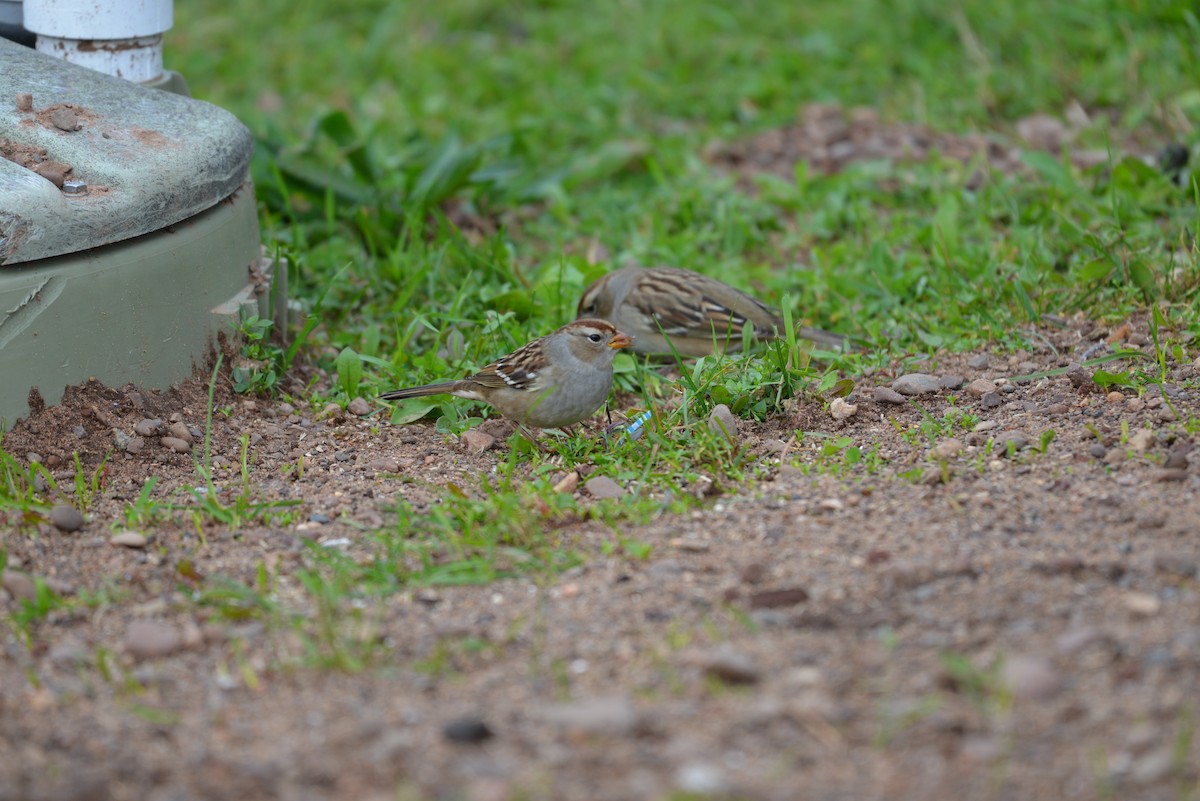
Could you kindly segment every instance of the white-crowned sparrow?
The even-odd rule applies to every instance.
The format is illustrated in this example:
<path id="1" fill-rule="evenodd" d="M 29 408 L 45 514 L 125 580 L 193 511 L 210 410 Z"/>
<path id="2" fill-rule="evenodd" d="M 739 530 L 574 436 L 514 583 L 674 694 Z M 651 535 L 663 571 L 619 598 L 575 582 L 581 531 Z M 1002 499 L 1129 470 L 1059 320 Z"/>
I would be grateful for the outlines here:
<path id="1" fill-rule="evenodd" d="M 440 394 L 447 394 L 490 403 L 504 416 L 520 424 L 541 428 L 559 428 L 577 423 L 593 414 L 607 399 L 613 385 L 613 361 L 618 350 L 632 345 L 632 339 L 605 320 L 580 319 L 531 342 L 465 378 L 387 392 L 379 397 L 388 401 Z"/>
<path id="2" fill-rule="evenodd" d="M 770 339 L 783 330 L 783 322 L 777 310 L 738 290 L 713 278 L 688 270 L 666 267 L 626 267 L 603 276 L 586 289 L 578 305 L 577 316 L 608 320 L 634 337 L 633 352 L 647 354 L 671 354 L 672 348 L 681 355 L 696 357 L 713 354 L 715 345 L 722 350 L 742 342 L 742 328 L 751 324 L 755 338 Z M 840 335 L 807 326 L 797 329 L 797 335 L 835 349 L 842 349 L 846 340 Z"/>

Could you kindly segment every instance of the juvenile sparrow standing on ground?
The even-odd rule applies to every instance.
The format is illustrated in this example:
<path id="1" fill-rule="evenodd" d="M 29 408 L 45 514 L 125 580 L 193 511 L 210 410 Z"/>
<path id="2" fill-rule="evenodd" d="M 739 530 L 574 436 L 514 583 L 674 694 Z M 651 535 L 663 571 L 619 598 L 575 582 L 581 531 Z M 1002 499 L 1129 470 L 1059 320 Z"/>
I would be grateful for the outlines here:
<path id="1" fill-rule="evenodd" d="M 633 352 L 645 354 L 670 354 L 673 347 L 680 355 L 697 357 L 713 354 L 715 344 L 722 350 L 742 342 L 742 328 L 752 324 L 754 336 L 759 339 L 770 339 L 783 332 L 783 322 L 777 310 L 738 290 L 713 278 L 688 270 L 665 267 L 649 268 L 627 267 L 605 275 L 586 289 L 578 305 L 577 316 L 608 320 L 634 337 Z M 842 348 L 846 340 L 840 335 L 814 328 L 800 327 L 796 335 L 835 349 Z"/>
<path id="2" fill-rule="evenodd" d="M 613 384 L 613 361 L 618 350 L 630 346 L 634 341 L 607 321 L 595 319 L 579 319 L 547 335 L 532 341 L 465 378 L 387 392 L 379 397 L 388 401 L 440 394 L 447 394 L 490 403 L 504 416 L 520 424 L 540 428 L 559 428 L 577 423 L 593 414 L 607 399 Z"/>

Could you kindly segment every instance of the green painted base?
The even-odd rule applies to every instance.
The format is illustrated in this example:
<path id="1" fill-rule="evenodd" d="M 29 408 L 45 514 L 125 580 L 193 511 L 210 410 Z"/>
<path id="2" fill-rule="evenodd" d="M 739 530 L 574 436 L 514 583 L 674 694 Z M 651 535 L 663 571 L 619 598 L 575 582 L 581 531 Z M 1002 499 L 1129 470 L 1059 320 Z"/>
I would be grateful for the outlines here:
<path id="1" fill-rule="evenodd" d="M 219 331 L 230 332 L 243 313 L 269 317 L 269 295 L 260 262 L 261 249 L 253 188 L 248 183 L 226 201 L 166 229 L 93 250 L 11 266 L 0 271 L 0 401 L 0 431 L 29 413 L 28 396 L 35 387 L 47 405 L 56 404 L 67 387 L 94 377 L 110 387 L 132 383 L 144 388 L 165 388 L 189 376 L 204 361 Z"/>

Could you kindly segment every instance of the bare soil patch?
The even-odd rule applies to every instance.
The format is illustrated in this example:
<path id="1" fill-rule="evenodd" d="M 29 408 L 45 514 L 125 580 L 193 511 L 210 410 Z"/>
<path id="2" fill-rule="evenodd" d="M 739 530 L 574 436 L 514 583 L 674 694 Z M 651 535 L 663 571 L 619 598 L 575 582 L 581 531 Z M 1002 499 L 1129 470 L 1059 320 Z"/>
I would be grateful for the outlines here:
<path id="1" fill-rule="evenodd" d="M 967 163 L 973 162 L 1008 175 L 1027 169 L 1020 156 L 1027 149 L 1060 156 L 1065 151 L 1072 164 L 1084 169 L 1107 163 L 1125 153 L 1149 159 L 1158 145 L 1149 144 L 1160 138 L 1146 134 L 1114 145 L 1114 155 L 1103 149 L 1084 149 L 1073 144 L 1087 116 L 1080 108 L 1072 121 L 1045 114 L 1032 115 L 1015 123 L 1012 137 L 993 132 L 961 134 L 938 131 L 920 124 L 883 122 L 876 110 L 864 107 L 848 108 L 833 104 L 813 104 L 802 108 L 795 124 L 715 147 L 709 157 L 717 164 L 747 177 L 764 172 L 789 180 L 794 179 L 796 163 L 805 161 L 815 173 L 836 173 L 859 161 L 884 160 L 902 163 L 927 160 L 934 155 Z M 982 173 L 972 180 L 983 181 Z"/>
<path id="2" fill-rule="evenodd" d="M 6 632 L 0 678 L 0 798 L 392 798 L 397 787 L 415 797 L 616 799 L 669 797 L 673 791 L 728 798 L 1175 798 L 1195 787 L 1200 748 L 1191 735 L 1199 661 L 1200 475 L 1188 454 L 1196 438 L 1170 417 L 1196 411 L 1195 367 L 1177 367 L 1166 396 L 1110 396 L 1065 375 L 998 385 L 999 405 L 989 408 L 960 386 L 894 406 L 873 399 L 890 376 L 861 377 L 851 398 L 859 411 L 841 424 L 816 402 L 762 425 L 740 422 L 741 445 L 771 468 L 770 480 L 730 491 L 684 518 L 667 515 L 619 534 L 653 546 L 646 560 L 601 550 L 617 536 L 598 520 L 576 520 L 558 533 L 589 560 L 551 581 L 507 580 L 489 586 L 415 589 L 364 605 L 363 632 L 383 645 L 382 662 L 358 674 L 283 665 L 296 649 L 287 632 L 216 616 L 188 601 L 205 579 L 224 575 L 253 587 L 265 566 L 283 598 L 303 603 L 296 576 L 312 559 L 306 538 L 365 555 L 364 528 L 386 524 L 394 498 L 431 503 L 431 485 L 473 486 L 505 453 L 471 454 L 428 424 L 394 428 L 354 416 L 317 419 L 288 407 L 234 397 L 222 377 L 212 435 L 218 463 L 238 464 L 242 434 L 252 437 L 256 484 L 269 497 L 303 502 L 298 523 L 230 532 L 212 524 L 153 527 L 145 550 L 109 545 L 124 509 L 152 475 L 163 498 L 197 483 L 191 457 L 149 441 L 137 455 L 114 451 L 114 428 L 129 437 L 146 417 L 203 428 L 207 397 L 204 376 L 164 395 L 83 385 L 5 434 L 5 449 L 64 470 L 77 451 L 89 476 L 108 455 L 105 484 L 80 531 L 66 533 L 47 523 L 3 538 L 12 568 L 52 580 L 62 591 L 111 594 L 95 612 L 53 613 L 35 625 L 32 651 Z M 1042 331 L 1042 349 L 1008 358 L 984 353 L 943 356 L 924 369 L 951 386 L 1063 367 L 1110 332 L 1074 324 Z M 818 434 L 845 438 L 881 459 L 878 472 L 838 468 Z M 953 405 L 980 417 L 984 429 L 928 441 L 921 422 L 940 418 Z M 986 453 L 987 440 L 1019 429 L 1032 445 L 1014 454 Z M 303 477 L 284 470 L 303 455 Z M 1057 436 L 1036 453 L 1047 428 Z"/>

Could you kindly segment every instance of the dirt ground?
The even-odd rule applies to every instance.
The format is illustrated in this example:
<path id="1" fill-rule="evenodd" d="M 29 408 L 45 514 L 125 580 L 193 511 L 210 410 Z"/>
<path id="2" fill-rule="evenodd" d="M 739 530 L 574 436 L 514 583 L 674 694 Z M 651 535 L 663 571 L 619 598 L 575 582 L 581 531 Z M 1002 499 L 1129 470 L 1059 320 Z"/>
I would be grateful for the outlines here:
<path id="1" fill-rule="evenodd" d="M 4 434 L 3 448 L 22 462 L 38 459 L 70 486 L 76 451 L 89 477 L 109 452 L 104 483 L 78 531 L 43 521 L 3 534 L 9 562 L 0 604 L 15 615 L 27 573 L 75 596 L 108 595 L 96 610 L 54 611 L 32 625 L 29 648 L 12 626 L 0 633 L 0 799 L 471 799 L 935 799 L 1190 799 L 1200 794 L 1200 745 L 1194 737 L 1200 670 L 1200 456 L 1192 459 L 1200 364 L 1173 364 L 1164 391 L 1103 393 L 1081 370 L 1026 381 L 1017 377 L 1067 366 L 1112 345 L 1152 350 L 1144 323 L 1107 329 L 1083 320 L 1052 320 L 1031 335 L 1028 352 L 955 354 L 855 379 L 854 413 L 840 421 L 815 400 L 762 424 L 739 421 L 739 446 L 767 469 L 767 479 L 717 495 L 697 511 L 620 529 L 621 536 L 653 546 L 647 559 L 610 549 L 617 535 L 599 520 L 574 520 L 556 533 L 587 561 L 547 582 L 513 578 L 484 586 L 419 588 L 364 603 L 363 628 L 385 656 L 361 672 L 306 668 L 289 631 L 218 615 L 190 600 L 218 575 L 255 587 L 266 574 L 282 603 L 305 604 L 298 577 L 313 558 L 306 539 L 360 558 L 368 552 L 363 529 L 392 524 L 397 497 L 422 507 L 437 500 L 425 484 L 471 487 L 507 455 L 501 447 L 476 454 L 426 423 L 394 427 L 352 414 L 327 417 L 233 394 L 227 375 L 219 379 L 212 450 L 226 466 L 240 464 L 240 436 L 249 434 L 257 485 L 273 498 L 301 501 L 296 523 L 274 527 L 154 526 L 144 548 L 109 544 L 148 478 L 157 477 L 154 498 L 174 498 L 197 483 L 191 455 L 163 446 L 154 418 L 195 439 L 205 426 L 207 375 L 162 394 L 84 385 Z M 902 401 L 880 388 L 913 371 L 932 375 L 940 388 Z M 823 435 L 846 438 L 870 457 L 855 465 L 822 451 Z M 920 426 L 945 419 L 952 404 L 980 422 L 927 437 Z"/>

